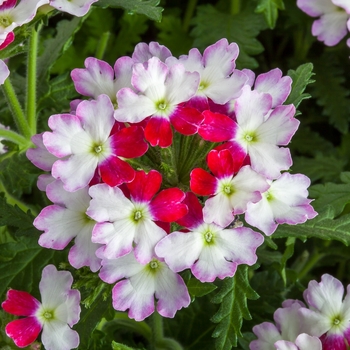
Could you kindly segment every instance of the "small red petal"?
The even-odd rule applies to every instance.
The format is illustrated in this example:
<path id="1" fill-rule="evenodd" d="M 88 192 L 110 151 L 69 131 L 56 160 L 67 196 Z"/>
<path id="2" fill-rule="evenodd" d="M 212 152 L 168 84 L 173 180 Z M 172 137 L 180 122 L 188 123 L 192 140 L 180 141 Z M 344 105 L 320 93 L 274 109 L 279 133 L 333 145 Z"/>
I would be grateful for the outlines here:
<path id="1" fill-rule="evenodd" d="M 147 175 L 144 171 L 136 171 L 134 180 L 126 185 L 130 192 L 131 197 L 134 201 L 145 202 L 149 202 L 153 197 L 159 190 L 161 185 L 162 180 L 162 176 L 159 172 L 155 170 L 151 170 Z"/>
<path id="2" fill-rule="evenodd" d="M 210 151 L 207 157 L 207 163 L 209 168 L 214 175 L 216 177 L 220 179 L 221 178 L 233 175 L 234 173 L 234 165 L 232 156 L 229 150 L 225 149 L 221 151 L 214 150 Z"/>
<path id="3" fill-rule="evenodd" d="M 183 203 L 187 205 L 188 209 L 188 213 L 182 218 L 176 221 L 179 225 L 183 226 L 190 229 L 194 229 L 203 223 L 203 216 L 202 207 L 198 199 L 195 194 L 191 192 L 187 192 L 186 194 L 186 198 L 184 199 Z"/>
<path id="4" fill-rule="evenodd" d="M 127 127 L 120 130 L 118 132 L 111 136 L 112 146 L 114 149 L 117 156 L 128 158 L 134 158 L 139 157 L 146 153 L 148 149 L 148 145 L 144 139 L 144 131 L 142 127 L 138 126 L 130 126 L 132 127 Z"/>
<path id="5" fill-rule="evenodd" d="M 225 149 L 229 150 L 232 156 L 234 165 L 234 173 L 237 173 L 242 166 L 246 165 L 250 165 L 250 158 L 246 151 L 239 144 L 234 141 L 230 141 L 216 147 L 215 146 L 215 150 L 220 151 Z"/>
<path id="6" fill-rule="evenodd" d="M 171 124 L 174 126 L 175 130 L 184 135 L 192 135 L 197 133 L 199 126 L 205 117 L 197 109 L 193 108 L 189 108 L 181 106 L 178 106 L 175 111 L 171 114 L 170 119 Z"/>
<path id="7" fill-rule="evenodd" d="M 185 197 L 184 192 L 177 188 L 171 188 L 162 191 L 151 201 L 150 205 L 150 209 L 153 216 L 155 220 L 170 222 L 178 220 L 186 214 L 188 210 L 186 205 L 182 203 Z"/>
<path id="8" fill-rule="evenodd" d="M 203 169 L 199 168 L 194 168 L 190 174 L 190 187 L 193 192 L 200 195 L 206 196 L 215 194 L 216 192 L 218 180 L 213 176 Z"/>
<path id="9" fill-rule="evenodd" d="M 230 140 L 234 138 L 237 128 L 237 124 L 231 119 L 227 116 L 222 114 L 212 112 L 208 110 L 203 112 L 204 120 L 200 127 L 198 132 L 203 139 L 213 142 L 220 142 Z"/>
<path id="10" fill-rule="evenodd" d="M 36 340 L 42 328 L 42 326 L 39 322 L 35 317 L 28 317 L 16 320 L 15 320 L 7 324 L 5 331 L 8 337 L 12 338 L 16 345 L 21 348 L 25 347 L 29 345 Z"/>
<path id="11" fill-rule="evenodd" d="M 40 305 L 40 302 L 30 294 L 24 291 L 20 291 L 11 289 L 7 293 L 7 298 L 2 304 L 2 308 L 7 312 L 14 315 L 21 316 L 33 316 Z"/>
<path id="12" fill-rule="evenodd" d="M 117 186 L 125 182 L 130 182 L 134 179 L 135 175 L 135 171 L 129 164 L 122 160 L 117 157 L 110 157 L 98 166 L 103 182 L 107 184 L 112 187 Z"/>
<path id="13" fill-rule="evenodd" d="M 0 10 L 2 13 L 2 11 L 11 9 L 15 7 L 17 2 L 17 0 L 7 0 L 3 2 L 1 6 L 0 4 Z"/>
<path id="14" fill-rule="evenodd" d="M 152 146 L 158 146 L 162 148 L 165 148 L 171 145 L 173 136 L 169 120 L 164 118 L 156 117 L 152 117 L 149 121 L 145 129 L 145 136 Z"/>
<path id="15" fill-rule="evenodd" d="M 5 48 L 14 41 L 15 37 L 14 33 L 13 32 L 9 32 L 6 37 L 4 41 L 0 46 L 0 50 L 1 50 Z"/>

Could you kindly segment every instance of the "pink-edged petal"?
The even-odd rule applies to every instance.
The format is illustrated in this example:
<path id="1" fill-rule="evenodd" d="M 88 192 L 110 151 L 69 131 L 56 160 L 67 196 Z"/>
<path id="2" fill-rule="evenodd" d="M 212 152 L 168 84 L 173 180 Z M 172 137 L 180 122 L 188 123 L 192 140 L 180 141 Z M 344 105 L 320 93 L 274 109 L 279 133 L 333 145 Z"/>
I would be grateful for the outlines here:
<path id="1" fill-rule="evenodd" d="M 135 172 L 133 168 L 126 162 L 115 156 L 112 156 L 107 159 L 99 164 L 98 168 L 101 175 L 103 181 L 110 186 L 114 187 L 126 182 L 131 182 L 135 176 Z"/>
<path id="2" fill-rule="evenodd" d="M 4 61 L 0 60 L 0 85 L 2 85 L 5 81 L 6 80 L 10 73 L 10 72 L 7 66 Z M 5 43 L 1 44 L 4 45 L 4 44 Z"/>
<path id="3" fill-rule="evenodd" d="M 273 108 L 284 103 L 287 98 L 291 90 L 292 79 L 288 76 L 282 77 L 282 71 L 278 68 L 276 68 L 266 73 L 261 74 L 257 77 L 255 82 L 254 89 L 261 92 L 269 93 L 272 97 L 272 106 Z"/>
<path id="4" fill-rule="evenodd" d="M 307 326 L 308 333 L 311 335 L 319 337 L 328 331 L 331 327 L 332 326 L 330 322 L 329 318 L 319 314 L 319 313 L 309 309 L 305 308 L 301 308 L 299 311 L 300 315 Z"/>
<path id="5" fill-rule="evenodd" d="M 79 118 L 73 115 L 67 114 L 58 114 L 50 117 L 48 121 L 49 126 L 53 132 L 45 132 L 43 135 L 43 142 L 48 151 L 56 157 L 61 158 L 66 156 L 71 155 L 71 141 L 75 136 L 77 134 L 83 132 L 82 126 Z"/>
<path id="6" fill-rule="evenodd" d="M 64 249 L 73 238 L 81 231 L 84 226 L 85 221 L 83 216 L 81 213 L 77 213 L 57 205 L 52 205 L 44 208 L 34 221 L 34 226 L 39 230 L 46 231 L 39 237 L 39 245 L 46 248 L 50 248 L 58 250 Z"/>
<path id="7" fill-rule="evenodd" d="M 149 141 L 152 146 L 158 146 L 162 148 L 166 148 L 172 144 L 173 135 L 169 120 L 165 118 L 156 117 L 152 117 L 149 121 L 145 129 L 145 136 L 147 141 Z"/>
<path id="8" fill-rule="evenodd" d="M 350 14 L 350 2 L 347 0 L 332 0 L 333 4 L 342 8 L 349 14 Z"/>
<path id="9" fill-rule="evenodd" d="M 156 112 L 156 107 L 154 102 L 148 97 L 143 95 L 139 95 L 129 88 L 123 88 L 118 91 L 117 95 L 118 109 L 116 109 L 114 113 L 114 117 L 117 121 L 124 122 L 137 123 L 152 115 Z"/>
<path id="10" fill-rule="evenodd" d="M 137 274 L 141 272 L 145 267 L 137 261 L 132 251 L 131 253 L 117 259 L 102 259 L 102 267 L 99 273 L 99 277 L 105 282 L 110 284 L 115 282 L 124 278 L 128 278 Z"/>
<path id="11" fill-rule="evenodd" d="M 32 136 L 31 141 L 38 147 L 36 148 L 29 148 L 26 153 L 27 158 L 37 167 L 45 171 L 51 171 L 51 169 L 53 164 L 57 159 L 57 157 L 56 157 L 50 153 L 48 151 L 43 143 L 43 133 Z"/>
<path id="12" fill-rule="evenodd" d="M 229 150 L 223 150 L 221 151 L 213 150 L 208 153 L 207 159 L 207 163 L 210 170 L 216 178 L 220 179 L 224 177 L 231 176 L 240 169 L 242 163 L 235 164 L 231 154 Z"/>
<path id="13" fill-rule="evenodd" d="M 98 160 L 93 154 L 86 154 L 82 153 L 84 154 L 72 155 L 68 160 L 59 160 L 55 162 L 52 168 L 52 174 L 56 179 L 59 178 L 64 184 L 64 190 L 72 192 L 81 189 L 87 186 L 93 177 L 97 166 Z"/>
<path id="14" fill-rule="evenodd" d="M 312 34 L 317 37 L 318 40 L 324 42 L 325 45 L 329 46 L 333 46 L 337 44 L 344 38 L 347 33 L 347 25 L 346 25 L 349 15 L 344 11 L 336 11 L 332 13 L 328 13 L 324 15 L 319 19 L 315 21 L 312 26 Z"/>
<path id="15" fill-rule="evenodd" d="M 188 211 L 187 206 L 182 202 L 185 197 L 185 193 L 177 188 L 170 188 L 162 191 L 151 201 L 150 206 L 150 211 L 152 215 L 155 220 L 160 221 L 170 222 L 178 220 L 185 215 Z"/>
<path id="16" fill-rule="evenodd" d="M 80 341 L 78 333 L 70 328 L 67 324 L 57 320 L 51 320 L 45 324 L 41 337 L 41 340 L 45 348 L 45 349 L 58 350 L 70 350 L 78 347 Z"/>
<path id="17" fill-rule="evenodd" d="M 136 244 L 134 251 L 135 257 L 141 264 L 145 264 L 151 261 L 151 260 L 154 255 L 154 248 L 161 239 L 166 236 L 166 232 L 160 227 L 150 220 L 145 219 L 137 226 L 137 230 L 135 233 L 135 238 L 134 240 Z"/>
<path id="18" fill-rule="evenodd" d="M 111 145 L 114 150 L 116 155 L 127 158 L 134 158 L 142 156 L 146 152 L 148 148 L 148 144 L 144 141 L 144 131 L 142 127 L 138 126 L 133 126 L 125 128 L 120 130 L 116 133 L 111 136 Z"/>
<path id="19" fill-rule="evenodd" d="M 221 194 L 216 195 L 207 199 L 205 205 L 203 209 L 203 213 L 204 221 L 208 223 L 213 223 L 213 222 L 222 227 L 226 227 L 233 221 L 235 217 L 233 212 L 233 208 L 231 204 L 230 199 L 228 196 Z"/>
<path id="20" fill-rule="evenodd" d="M 295 341 L 295 344 L 298 346 L 299 350 L 311 350 L 309 349 L 318 350 L 322 350 L 322 344 L 319 338 L 316 338 L 318 337 L 308 335 L 308 334 L 303 333 L 299 335 L 298 336 Z"/>
<path id="21" fill-rule="evenodd" d="M 204 118 L 202 114 L 197 109 L 180 106 L 178 106 L 169 117 L 171 124 L 174 126 L 175 130 L 182 134 L 187 135 L 192 135 L 197 133 L 199 126 Z"/>
<path id="22" fill-rule="evenodd" d="M 15 8 L 13 8 L 10 12 L 11 16 L 11 20 L 17 25 L 15 26 L 20 26 L 31 21 L 34 17 L 36 13 L 38 8 L 41 6 L 49 3 L 49 0 L 23 0 L 25 1 L 20 1 Z"/>
<path id="23" fill-rule="evenodd" d="M 7 293 L 5 301 L 1 305 L 4 310 L 9 313 L 14 315 L 21 316 L 33 316 L 40 305 L 40 302 L 35 298 L 27 292 L 10 289 Z"/>
<path id="24" fill-rule="evenodd" d="M 37 184 L 39 190 L 45 192 L 48 185 L 51 183 L 55 181 L 57 181 L 52 175 L 44 174 L 40 175 L 39 175 L 38 179 Z"/>
<path id="25" fill-rule="evenodd" d="M 165 259 L 165 261 L 174 272 L 178 272 L 188 268 L 191 268 L 195 262 L 198 258 L 203 248 L 203 242 L 202 235 L 198 232 L 183 232 L 175 231 L 165 237 L 157 243 L 155 249 L 156 255 Z"/>
<path id="26" fill-rule="evenodd" d="M 20 348 L 26 347 L 36 340 L 42 328 L 42 326 L 36 317 L 29 317 L 21 319 L 15 320 L 11 322 L 6 325 L 5 330 L 7 336 L 13 339 L 14 343 Z"/>
<path id="27" fill-rule="evenodd" d="M 155 296 L 157 299 L 157 312 L 164 317 L 168 317 L 173 318 L 178 310 L 189 305 L 191 301 L 187 288 L 182 278 L 177 274 L 173 272 L 163 263 L 162 263 L 157 274 L 157 277 L 155 281 Z"/>
<path id="28" fill-rule="evenodd" d="M 114 65 L 115 78 L 114 85 L 114 98 L 116 97 L 115 95 L 117 91 L 118 91 L 122 88 L 127 87 L 131 88 L 133 86 L 131 85 L 132 69 L 134 63 L 133 59 L 127 56 L 124 56 L 117 59 Z"/>
<path id="29" fill-rule="evenodd" d="M 75 243 L 73 247 L 69 250 L 68 258 L 69 262 L 74 268 L 79 269 L 84 266 L 88 266 L 93 273 L 99 270 L 101 266 L 101 259 L 96 256 L 96 250 L 102 246 L 91 241 L 92 231 L 94 225 L 93 221 L 90 225 L 86 225 L 83 231 L 80 232 L 75 239 Z"/>
<path id="30" fill-rule="evenodd" d="M 190 176 L 190 187 L 193 192 L 197 194 L 206 196 L 208 195 L 212 195 L 216 193 L 218 184 L 218 180 L 212 175 L 203 169 L 199 168 L 196 168 L 191 171 Z"/>
<path id="31" fill-rule="evenodd" d="M 317 17 L 330 12 L 335 12 L 337 9 L 333 2 L 333 0 L 332 1 L 326 0 L 320 0 L 316 1 L 312 0 L 297 0 L 297 6 L 303 11 L 309 15 L 313 17 Z"/>
<path id="32" fill-rule="evenodd" d="M 96 224 L 93 230 L 92 235 L 92 243 L 98 243 L 105 245 L 101 247 L 95 252 L 99 258 L 114 259 L 124 256 L 132 251 L 133 247 L 132 244 L 135 236 L 135 232 L 136 228 L 129 218 L 122 220 L 118 220 L 116 226 L 108 222 Z"/>
<path id="33" fill-rule="evenodd" d="M 187 205 L 188 209 L 188 213 L 183 217 L 177 221 L 178 224 L 190 229 L 194 229 L 199 226 L 203 223 L 203 216 L 202 207 L 198 199 L 195 194 L 191 192 L 187 192 L 186 195 L 185 200 L 184 198 L 183 203 Z"/>
<path id="34" fill-rule="evenodd" d="M 161 185 L 162 180 L 162 176 L 159 172 L 155 170 L 151 170 L 147 175 L 144 171 L 135 171 L 135 177 L 133 181 L 127 184 L 127 188 L 129 189 L 131 198 L 135 202 L 149 202 L 153 197 L 159 190 Z"/>
<path id="35" fill-rule="evenodd" d="M 280 350 L 300 350 L 295 344 L 289 341 L 282 340 L 278 340 L 274 345 L 275 345 L 275 349 Z"/>
<path id="36" fill-rule="evenodd" d="M 264 322 L 260 324 L 253 327 L 253 330 L 254 334 L 259 338 L 257 340 L 253 340 L 250 344 L 250 350 L 273 350 L 273 346 L 276 341 L 281 340 L 282 340 L 281 336 L 278 330 L 274 324 L 268 322 Z"/>
<path id="37" fill-rule="evenodd" d="M 171 53 L 169 49 L 163 45 L 158 44 L 160 43 L 155 42 L 151 42 L 148 44 L 142 42 L 138 44 L 137 44 L 132 55 L 132 58 L 134 62 L 144 63 L 153 57 L 158 57 L 164 63 L 166 59 L 171 56 Z"/>
<path id="38" fill-rule="evenodd" d="M 113 85 L 114 75 L 114 70 L 108 63 L 98 59 L 90 57 L 85 60 L 84 64 L 86 68 L 84 69 L 77 68 L 72 70 L 71 75 L 73 81 L 77 92 L 85 96 L 88 96 L 96 99 L 99 95 L 104 94 L 108 95 L 112 100 L 116 100 L 116 92 Z"/>
<path id="39" fill-rule="evenodd" d="M 81 17 L 87 14 L 87 13 L 90 9 L 91 5 L 98 0 L 74 0 L 70 1 L 60 0 L 50 0 L 50 5 L 55 8 L 61 11 L 66 12 L 72 15 L 79 17 Z"/>
<path id="40" fill-rule="evenodd" d="M 154 279 L 149 276 L 144 276 L 140 273 L 129 280 L 123 280 L 115 285 L 112 291 L 113 306 L 115 310 L 125 311 L 129 308 L 128 316 L 138 321 L 142 321 L 153 313 L 155 309 L 154 296 L 155 288 L 154 283 Z M 137 285 L 137 288 L 133 287 Z"/>
<path id="41" fill-rule="evenodd" d="M 198 132 L 200 136 L 204 139 L 208 141 L 215 142 L 220 142 L 229 140 L 233 139 L 236 133 L 237 126 L 235 122 L 227 116 L 218 113 L 214 113 L 210 111 L 204 111 L 203 113 L 204 117 L 204 121 L 202 123 Z"/>
<path id="42" fill-rule="evenodd" d="M 73 277 L 69 271 L 58 271 L 54 265 L 47 265 L 42 272 L 42 277 L 39 286 L 42 301 L 42 305 L 46 308 L 50 309 L 54 309 L 58 306 L 66 301 L 67 295 L 71 289 L 73 281 Z"/>

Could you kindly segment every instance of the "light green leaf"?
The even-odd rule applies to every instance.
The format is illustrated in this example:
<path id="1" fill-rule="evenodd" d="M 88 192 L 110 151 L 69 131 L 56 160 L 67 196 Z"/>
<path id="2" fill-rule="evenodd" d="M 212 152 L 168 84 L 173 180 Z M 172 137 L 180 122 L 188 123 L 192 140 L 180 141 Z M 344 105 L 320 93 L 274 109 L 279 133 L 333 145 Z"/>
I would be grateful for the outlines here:
<path id="1" fill-rule="evenodd" d="M 259 0 L 259 2 L 255 10 L 256 13 L 263 13 L 265 17 L 265 19 L 270 29 L 274 29 L 278 16 L 278 10 L 283 10 L 285 9 L 284 5 L 283 0 Z"/>
<path id="2" fill-rule="evenodd" d="M 225 279 L 220 290 L 211 301 L 216 304 L 220 304 L 220 307 L 216 314 L 211 318 L 211 322 L 218 323 L 211 337 L 217 338 L 215 343 L 216 347 L 216 350 L 230 350 L 233 346 L 237 346 L 237 338 L 242 336 L 241 330 L 243 319 L 250 320 L 251 318 L 247 305 L 247 299 L 256 299 L 260 296 L 250 287 L 248 279 L 248 266 L 240 265 L 237 269 L 234 277 Z"/>
<path id="3" fill-rule="evenodd" d="M 299 66 L 296 70 L 297 71 L 291 70 L 288 71 L 288 75 L 292 78 L 293 82 L 292 83 L 292 88 L 291 92 L 286 101 L 285 104 L 293 104 L 297 109 L 302 100 L 310 98 L 312 96 L 309 94 L 304 92 L 307 85 L 315 81 L 310 78 L 314 75 L 313 70 L 313 63 L 306 63 Z"/>
<path id="4" fill-rule="evenodd" d="M 146 16 L 155 21 L 160 22 L 162 18 L 162 11 L 165 10 L 161 7 L 157 7 L 161 0 L 101 0 L 94 4 L 97 6 L 104 7 L 108 6 L 113 8 L 118 7 L 124 8 L 130 14 L 142 14 Z"/>
<path id="5" fill-rule="evenodd" d="M 128 346 L 118 343 L 114 341 L 112 341 L 112 349 L 115 350 L 133 350 L 135 349 Z"/>
<path id="6" fill-rule="evenodd" d="M 210 293 L 218 287 L 214 284 L 212 283 L 203 283 L 201 282 L 195 278 L 191 278 L 187 284 L 187 286 L 189 293 L 192 297 L 201 297 L 205 295 Z"/>
<path id="7" fill-rule="evenodd" d="M 219 12 L 216 8 L 211 5 L 202 5 L 197 7 L 197 12 L 196 16 L 193 20 L 194 28 L 190 34 L 195 38 L 193 45 L 201 50 L 205 49 L 209 45 L 213 44 L 220 39 L 225 38 L 230 42 L 234 42 L 238 44 L 240 51 L 237 61 L 237 68 L 257 68 L 258 62 L 252 56 L 259 54 L 264 50 L 263 46 L 256 38 L 262 29 L 266 29 L 266 23 L 261 15 L 255 13 L 250 1 L 243 11 L 236 15 Z"/>

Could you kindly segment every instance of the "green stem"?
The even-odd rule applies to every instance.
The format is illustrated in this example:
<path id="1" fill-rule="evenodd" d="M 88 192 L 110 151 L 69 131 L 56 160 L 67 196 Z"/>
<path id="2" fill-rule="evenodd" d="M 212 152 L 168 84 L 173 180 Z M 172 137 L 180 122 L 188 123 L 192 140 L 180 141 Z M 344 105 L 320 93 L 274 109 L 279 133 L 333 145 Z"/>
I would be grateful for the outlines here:
<path id="1" fill-rule="evenodd" d="M 37 59 L 38 43 L 39 33 L 40 27 L 37 31 L 34 26 L 31 32 L 31 36 L 29 42 L 29 48 L 27 66 L 27 88 L 26 109 L 27 117 L 30 130 L 32 135 L 36 134 L 37 125 L 36 114 L 36 92 L 37 70 Z"/>
<path id="2" fill-rule="evenodd" d="M 31 143 L 30 141 L 29 141 L 21 135 L 16 132 L 11 130 L 5 129 L 0 128 L 0 137 L 15 143 L 21 146 L 28 148 Z"/>
<path id="3" fill-rule="evenodd" d="M 311 257 L 304 266 L 298 275 L 298 279 L 300 280 L 304 278 L 311 269 L 316 265 L 318 261 L 325 257 L 328 254 L 322 253 L 318 253 L 316 250 L 311 256 Z"/>
<path id="4" fill-rule="evenodd" d="M 177 161 L 175 152 L 175 145 L 173 141 L 173 144 L 170 146 L 166 148 L 161 148 L 161 167 L 164 173 L 164 182 L 166 182 L 172 186 L 177 186 L 178 184 L 178 176 Z"/>
<path id="5" fill-rule="evenodd" d="M 110 33 L 109 31 L 103 33 L 98 45 L 95 56 L 98 59 L 103 59 L 107 46 L 110 37 Z"/>
<path id="6" fill-rule="evenodd" d="M 239 0 L 231 0 L 231 7 L 230 11 L 232 15 L 235 15 L 239 13 L 241 8 L 241 1 Z"/>
<path id="7" fill-rule="evenodd" d="M 189 26 L 190 26 L 190 22 L 193 16 L 194 11 L 197 3 L 197 0 L 189 0 L 187 6 L 183 22 L 183 28 L 184 32 L 188 32 Z"/>
<path id="8" fill-rule="evenodd" d="M 18 129 L 23 136 L 29 140 L 32 137 L 31 132 L 25 117 L 24 113 L 17 97 L 14 89 L 11 83 L 10 78 L 7 78 L 4 83 L 3 86 L 3 90 L 6 98 L 8 102 L 13 115 L 13 117 L 18 128 Z"/>
<path id="9" fill-rule="evenodd" d="M 152 314 L 151 319 L 151 323 L 152 337 L 151 342 L 152 340 L 152 348 L 153 350 L 157 350 L 157 343 L 158 343 L 164 338 L 163 333 L 164 332 L 163 325 L 163 320 L 160 314 L 156 311 Z"/>

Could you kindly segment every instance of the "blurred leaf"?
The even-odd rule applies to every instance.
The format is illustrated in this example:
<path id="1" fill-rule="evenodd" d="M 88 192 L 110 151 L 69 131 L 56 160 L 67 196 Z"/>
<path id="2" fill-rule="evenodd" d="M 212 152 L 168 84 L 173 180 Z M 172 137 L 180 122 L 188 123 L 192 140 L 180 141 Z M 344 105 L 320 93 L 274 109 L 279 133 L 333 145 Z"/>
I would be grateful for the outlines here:
<path id="1" fill-rule="evenodd" d="M 278 17 L 278 10 L 283 10 L 285 9 L 284 5 L 283 0 L 259 0 L 259 2 L 255 10 L 256 13 L 263 13 L 265 17 L 266 22 L 271 30 L 274 28 Z"/>
<path id="2" fill-rule="evenodd" d="M 196 16 L 193 20 L 194 28 L 190 34 L 195 38 L 193 45 L 203 51 L 209 45 L 213 44 L 222 38 L 226 38 L 230 42 L 234 42 L 238 44 L 240 51 L 237 61 L 237 68 L 257 68 L 258 62 L 252 56 L 260 53 L 265 49 L 262 45 L 256 38 L 262 29 L 266 29 L 266 23 L 261 15 L 254 13 L 253 3 L 249 1 L 243 11 L 236 15 L 219 12 L 216 8 L 211 5 L 202 5 L 197 7 L 197 12 Z"/>
<path id="3" fill-rule="evenodd" d="M 316 154 L 315 158 L 299 157 L 294 157 L 293 161 L 292 170 L 293 173 L 302 173 L 306 175 L 310 178 L 312 182 L 319 180 L 327 181 L 331 181 L 336 178 L 339 178 L 339 173 L 342 172 L 347 161 L 338 157 L 334 156 L 325 156 L 321 154 Z"/>
<path id="4" fill-rule="evenodd" d="M 129 14 L 142 14 L 146 16 L 155 21 L 160 22 L 162 18 L 162 11 L 165 10 L 161 7 L 157 7 L 160 1 L 161 0 L 101 0 L 94 4 L 95 6 L 104 7 L 108 6 L 113 8 L 115 7 L 119 7 L 123 8 L 129 12 Z"/>
<path id="5" fill-rule="evenodd" d="M 118 343 L 117 344 L 114 340 L 112 343 L 112 349 L 115 350 L 134 350 L 134 348 L 129 347 L 125 345 Z"/>
<path id="6" fill-rule="evenodd" d="M 243 319 L 250 320 L 251 318 L 247 305 L 247 299 L 255 299 L 259 298 L 258 294 L 250 287 L 248 279 L 248 267 L 244 265 L 239 265 L 235 274 L 234 277 L 225 279 L 219 292 L 215 295 L 211 301 L 216 304 L 221 304 L 218 312 L 211 318 L 211 322 L 218 323 L 211 337 L 217 338 L 215 344 L 216 350 L 228 350 L 237 345 L 237 338 L 242 336 L 241 330 Z"/>
<path id="7" fill-rule="evenodd" d="M 317 97 L 317 104 L 322 107 L 322 114 L 329 118 L 329 123 L 333 125 L 339 131 L 345 134 L 348 132 L 348 128 L 350 117 L 350 97 L 349 99 L 350 92 L 348 88 L 345 88 L 345 80 L 344 75 L 345 75 L 343 67 L 335 65 L 334 58 L 332 55 L 323 55 L 317 60 L 315 62 L 316 84 L 313 85 L 313 94 L 316 99 Z"/>
<path id="8" fill-rule="evenodd" d="M 310 78 L 316 73 L 313 73 L 313 63 L 306 63 L 299 66 L 296 71 L 292 70 L 288 70 L 288 74 L 293 80 L 292 84 L 292 88 L 291 92 L 286 101 L 285 104 L 294 104 L 295 108 L 299 108 L 298 107 L 302 100 L 311 98 L 310 94 L 304 92 L 307 85 L 315 81 Z M 296 113 L 299 114 L 301 113 Z"/>
<path id="9" fill-rule="evenodd" d="M 201 282 L 195 278 L 191 278 L 187 284 L 187 286 L 189 293 L 192 297 L 201 297 L 205 295 L 210 293 L 218 287 L 214 284 L 212 283 L 203 283 Z"/>

